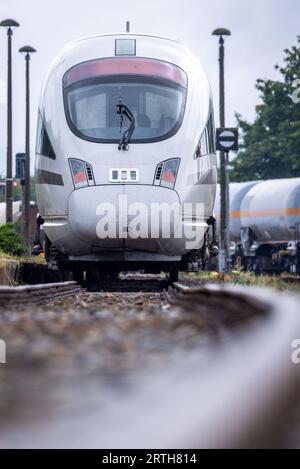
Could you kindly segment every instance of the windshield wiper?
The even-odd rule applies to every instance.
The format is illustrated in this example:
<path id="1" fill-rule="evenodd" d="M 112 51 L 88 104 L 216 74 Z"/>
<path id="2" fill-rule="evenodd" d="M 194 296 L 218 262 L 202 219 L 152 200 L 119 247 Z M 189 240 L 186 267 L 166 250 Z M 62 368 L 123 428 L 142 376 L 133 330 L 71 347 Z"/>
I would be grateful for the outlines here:
<path id="1" fill-rule="evenodd" d="M 118 150 L 124 150 L 124 151 L 128 150 L 129 143 L 135 128 L 135 118 L 133 114 L 127 106 L 123 104 L 119 103 L 118 105 L 117 103 L 117 113 L 120 117 L 120 128 L 122 128 L 122 125 L 124 116 L 126 116 L 130 122 L 130 126 L 128 128 L 123 134 L 121 138 L 118 146 Z"/>

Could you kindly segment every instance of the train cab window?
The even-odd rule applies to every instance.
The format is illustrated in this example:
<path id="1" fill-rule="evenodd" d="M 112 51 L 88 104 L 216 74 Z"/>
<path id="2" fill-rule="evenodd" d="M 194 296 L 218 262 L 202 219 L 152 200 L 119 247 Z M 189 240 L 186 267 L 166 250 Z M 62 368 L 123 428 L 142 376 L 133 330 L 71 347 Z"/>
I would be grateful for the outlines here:
<path id="1" fill-rule="evenodd" d="M 38 117 L 37 129 L 36 148 L 36 154 L 40 154 L 49 158 L 54 159 L 56 158 L 56 155 L 54 151 L 47 132 L 45 127 L 41 116 L 39 112 Z"/>
<path id="2" fill-rule="evenodd" d="M 187 78 L 185 72 L 174 65 L 155 60 L 136 58 L 117 58 L 113 59 L 103 59 L 79 65 L 67 72 L 63 80 L 65 109 L 67 120 L 72 131 L 81 138 L 92 141 L 103 143 L 119 142 L 122 128 L 123 132 L 129 124 L 126 115 L 121 122 L 117 109 L 117 104 L 125 104 L 135 117 L 135 128 L 131 139 L 131 143 L 143 143 L 163 140 L 175 134 L 181 126 L 185 107 L 187 87 Z"/>
<path id="3" fill-rule="evenodd" d="M 207 123 L 196 151 L 196 157 L 198 157 L 205 156 L 216 152 L 215 134 L 214 117 L 213 112 L 211 112 Z"/>

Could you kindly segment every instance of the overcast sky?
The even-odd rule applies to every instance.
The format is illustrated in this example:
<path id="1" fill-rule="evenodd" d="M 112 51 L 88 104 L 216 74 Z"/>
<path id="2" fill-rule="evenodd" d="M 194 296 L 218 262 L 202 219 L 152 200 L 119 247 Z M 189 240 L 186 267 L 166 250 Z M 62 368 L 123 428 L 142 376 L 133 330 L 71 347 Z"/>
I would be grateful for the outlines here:
<path id="1" fill-rule="evenodd" d="M 211 36 L 212 30 L 218 27 L 226 27 L 232 31 L 232 37 L 226 40 L 226 117 L 228 125 L 235 125 L 234 113 L 237 111 L 249 120 L 253 120 L 258 94 L 254 87 L 257 78 L 278 78 L 278 74 L 274 69 L 274 65 L 281 61 L 283 49 L 296 44 L 296 37 L 300 32 L 300 0 L 152 0 L 148 1 L 136 0 L 86 0 L 82 1 L 70 0 L 0 0 L 0 19 L 13 18 L 22 26 L 15 31 L 13 39 L 13 71 L 14 77 L 13 100 L 13 153 L 24 151 L 25 118 L 24 113 L 25 88 L 24 83 L 24 59 L 18 52 L 19 47 L 29 44 L 39 51 L 31 59 L 31 77 L 32 141 L 31 152 L 33 157 L 36 122 L 36 114 L 41 83 L 51 60 L 67 42 L 82 37 L 96 34 L 125 32 L 125 20 L 131 20 L 131 32 L 159 35 L 179 39 L 197 55 L 205 68 L 212 86 L 216 111 L 218 103 L 218 82 L 217 39 Z M 5 168 L 6 150 L 6 41 L 5 30 L 1 27 L 0 36 L 0 173 Z"/>

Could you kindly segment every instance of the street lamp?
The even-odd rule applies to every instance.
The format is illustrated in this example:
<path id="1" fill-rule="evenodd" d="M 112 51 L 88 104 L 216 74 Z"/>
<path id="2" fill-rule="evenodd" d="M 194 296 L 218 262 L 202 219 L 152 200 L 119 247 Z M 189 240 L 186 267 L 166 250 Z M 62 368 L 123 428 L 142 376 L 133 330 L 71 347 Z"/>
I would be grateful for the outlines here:
<path id="1" fill-rule="evenodd" d="M 8 61 L 7 84 L 7 158 L 6 181 L 6 222 L 13 222 L 13 191 L 12 164 L 12 42 L 13 28 L 19 27 L 19 23 L 12 19 L 7 19 L 0 22 L 0 26 L 7 28 L 8 44 Z"/>
<path id="2" fill-rule="evenodd" d="M 220 211 L 220 253 L 219 270 L 224 273 L 228 271 L 230 237 L 229 230 L 229 170 L 228 153 L 220 152 Z M 212 35 L 219 37 L 219 79 L 220 121 L 220 127 L 225 129 L 225 87 L 224 64 L 225 53 L 224 44 L 224 37 L 232 35 L 228 29 L 223 28 L 219 28 L 213 31 Z"/>
<path id="3" fill-rule="evenodd" d="M 30 241 L 29 237 L 30 237 L 30 174 L 30 72 L 29 68 L 30 60 L 30 54 L 37 52 L 34 48 L 30 46 L 25 46 L 21 48 L 20 47 L 19 52 L 25 54 L 25 61 L 26 65 L 25 69 L 26 91 L 26 107 L 25 130 L 25 179 L 24 196 L 23 219 L 23 234 L 28 248 Z"/>

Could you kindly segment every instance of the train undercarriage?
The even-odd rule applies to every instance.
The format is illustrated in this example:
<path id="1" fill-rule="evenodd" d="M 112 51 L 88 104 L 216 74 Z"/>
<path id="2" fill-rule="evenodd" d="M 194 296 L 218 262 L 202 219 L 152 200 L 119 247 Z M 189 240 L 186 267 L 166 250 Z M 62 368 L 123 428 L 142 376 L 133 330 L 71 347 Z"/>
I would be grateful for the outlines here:
<path id="1" fill-rule="evenodd" d="M 275 274 L 288 273 L 294 275 L 300 275 L 300 242 L 293 241 L 288 243 L 260 244 L 255 242 L 248 247 L 248 248 L 239 243 L 232 243 L 230 251 L 232 263 L 233 267 L 239 266 L 245 271 L 252 271 L 259 275 L 264 273 L 269 274 Z"/>
<path id="2" fill-rule="evenodd" d="M 201 270 L 205 270 L 209 259 L 218 257 L 219 252 L 219 248 L 216 236 L 216 221 L 214 217 L 210 217 L 207 221 L 208 228 L 205 233 L 202 248 L 197 250 L 193 250 L 182 256 L 169 256 L 150 252 L 123 250 L 104 251 L 83 256 L 71 256 L 64 254 L 49 240 L 42 227 L 44 222 L 42 217 L 38 215 L 37 222 L 37 230 L 35 244 L 32 252 L 38 255 L 41 251 L 45 253 L 45 259 L 50 269 L 66 272 L 71 272 L 74 279 L 80 283 L 84 281 L 89 284 L 97 282 L 100 283 L 105 279 L 117 279 L 120 272 L 133 272 L 142 271 L 148 274 L 159 274 L 163 272 L 167 274 L 168 283 L 173 283 L 178 281 L 179 271 L 197 272 Z"/>

